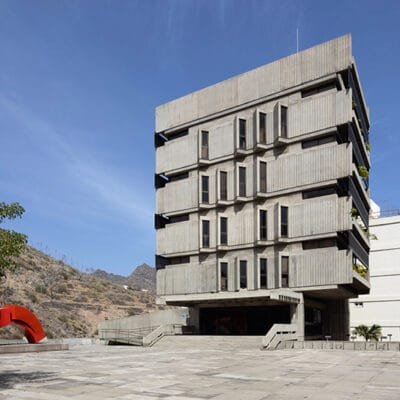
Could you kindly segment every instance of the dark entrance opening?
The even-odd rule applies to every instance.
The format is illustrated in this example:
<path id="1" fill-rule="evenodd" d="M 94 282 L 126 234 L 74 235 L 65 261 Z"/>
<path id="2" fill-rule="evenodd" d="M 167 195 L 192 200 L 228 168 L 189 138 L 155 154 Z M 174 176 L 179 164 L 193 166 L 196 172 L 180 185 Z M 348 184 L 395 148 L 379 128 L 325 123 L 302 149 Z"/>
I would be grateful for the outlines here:
<path id="1" fill-rule="evenodd" d="M 290 305 L 272 305 L 270 306 L 257 306 L 235 307 L 200 308 L 200 333 L 210 335 L 265 335 L 274 323 L 290 323 Z"/>

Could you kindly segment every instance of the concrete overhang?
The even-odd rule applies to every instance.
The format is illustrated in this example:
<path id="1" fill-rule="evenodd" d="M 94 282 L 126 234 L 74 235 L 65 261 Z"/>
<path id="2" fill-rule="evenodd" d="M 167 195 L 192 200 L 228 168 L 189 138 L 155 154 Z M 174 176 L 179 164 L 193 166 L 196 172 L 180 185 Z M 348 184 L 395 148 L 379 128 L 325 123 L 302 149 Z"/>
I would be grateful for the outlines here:
<path id="1" fill-rule="evenodd" d="M 272 301 L 289 304 L 299 304 L 302 298 L 302 294 L 294 292 L 288 289 L 278 289 L 264 290 L 261 289 L 257 290 L 241 290 L 233 292 L 201 293 L 191 294 L 173 295 L 159 296 L 160 305 L 162 303 L 169 305 L 194 305 L 200 303 L 218 303 L 236 301 L 259 300 Z"/>

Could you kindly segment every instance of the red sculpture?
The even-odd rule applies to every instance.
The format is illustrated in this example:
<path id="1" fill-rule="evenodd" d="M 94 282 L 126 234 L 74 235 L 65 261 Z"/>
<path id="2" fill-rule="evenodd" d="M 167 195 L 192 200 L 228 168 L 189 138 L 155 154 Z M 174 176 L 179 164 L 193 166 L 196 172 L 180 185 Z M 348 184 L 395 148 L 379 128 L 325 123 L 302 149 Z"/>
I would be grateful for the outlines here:
<path id="1" fill-rule="evenodd" d="M 24 334 L 27 339 L 29 343 L 40 343 L 46 339 L 46 335 L 39 321 L 34 314 L 27 309 L 21 306 L 15 305 L 6 305 L 0 309 L 0 328 L 9 325 L 15 325 L 21 328 L 24 332 Z"/>

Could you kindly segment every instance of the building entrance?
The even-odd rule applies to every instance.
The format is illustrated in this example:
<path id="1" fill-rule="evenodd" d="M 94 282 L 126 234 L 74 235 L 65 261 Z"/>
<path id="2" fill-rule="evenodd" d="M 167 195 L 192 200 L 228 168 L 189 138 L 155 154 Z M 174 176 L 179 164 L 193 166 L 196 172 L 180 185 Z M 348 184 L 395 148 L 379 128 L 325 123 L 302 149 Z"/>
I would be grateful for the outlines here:
<path id="1" fill-rule="evenodd" d="M 290 305 L 270 306 L 257 306 L 235 307 L 200 308 L 200 333 L 210 335 L 265 335 L 274 323 L 290 323 Z"/>

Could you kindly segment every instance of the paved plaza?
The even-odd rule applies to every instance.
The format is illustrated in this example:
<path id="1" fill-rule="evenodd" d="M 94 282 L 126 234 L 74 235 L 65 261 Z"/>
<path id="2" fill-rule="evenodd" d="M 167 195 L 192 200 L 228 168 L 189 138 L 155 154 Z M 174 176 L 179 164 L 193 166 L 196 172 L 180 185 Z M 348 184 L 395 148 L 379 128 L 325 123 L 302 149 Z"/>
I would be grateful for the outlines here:
<path id="1" fill-rule="evenodd" d="M 295 350 L 263 351 L 247 347 L 241 350 L 231 348 L 188 348 L 160 343 L 152 348 L 90 345 L 73 347 L 68 351 L 10 355 L 0 355 L 0 400 L 25 399 L 56 400 L 69 399 L 196 400 L 240 400 L 353 399 L 373 400 L 380 399 L 400 400 L 400 352 L 364 351 Z"/>

